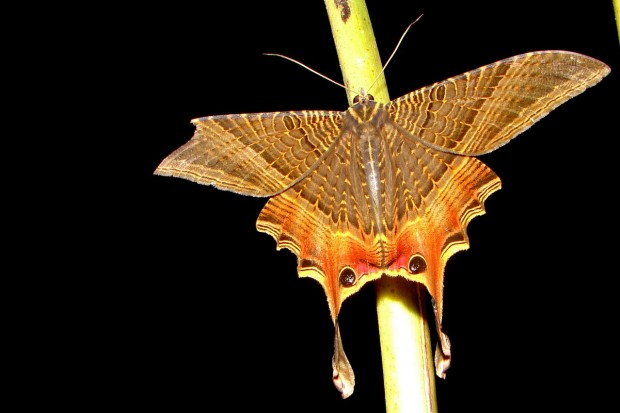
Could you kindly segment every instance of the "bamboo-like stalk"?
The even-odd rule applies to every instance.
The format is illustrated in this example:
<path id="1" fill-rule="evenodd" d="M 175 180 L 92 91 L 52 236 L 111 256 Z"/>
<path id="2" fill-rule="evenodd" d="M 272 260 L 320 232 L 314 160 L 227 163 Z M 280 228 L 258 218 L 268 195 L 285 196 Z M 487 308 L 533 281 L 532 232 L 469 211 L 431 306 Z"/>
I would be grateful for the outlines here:
<path id="1" fill-rule="evenodd" d="M 387 413 L 412 413 L 437 412 L 435 390 L 434 371 L 427 319 L 424 312 L 424 287 L 399 277 L 395 278 L 385 276 L 376 282 L 378 320 L 382 355 L 386 408 Z M 325 0 L 328 15 L 347 92 L 349 105 L 362 88 L 372 87 L 371 93 L 378 102 L 389 103 L 389 95 L 383 75 L 372 85 L 382 69 L 381 62 L 367 8 L 364 0 Z"/>

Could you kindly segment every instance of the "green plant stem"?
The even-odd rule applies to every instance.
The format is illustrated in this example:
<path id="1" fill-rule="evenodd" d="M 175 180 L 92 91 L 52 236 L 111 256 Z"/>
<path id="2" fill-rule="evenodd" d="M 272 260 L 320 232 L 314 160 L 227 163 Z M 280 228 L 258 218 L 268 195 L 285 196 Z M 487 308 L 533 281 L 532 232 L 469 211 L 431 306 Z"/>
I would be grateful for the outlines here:
<path id="1" fill-rule="evenodd" d="M 620 41 L 620 0 L 613 0 L 613 6 L 615 15 L 616 25 L 618 33 L 619 39 Z"/>
<path id="2" fill-rule="evenodd" d="M 378 321 L 382 355 L 386 408 L 387 413 L 424 412 L 437 412 L 436 404 L 434 371 L 427 319 L 424 312 L 425 289 L 422 285 L 410 282 L 400 277 L 389 277 L 385 276 L 376 282 Z M 371 93 L 378 102 L 389 103 L 389 96 L 383 73 L 373 86 L 372 84 L 382 70 L 381 60 L 376 44 L 369 15 L 364 0 L 325 0 L 328 15 L 347 92 L 349 105 L 362 88 L 372 87 Z"/>

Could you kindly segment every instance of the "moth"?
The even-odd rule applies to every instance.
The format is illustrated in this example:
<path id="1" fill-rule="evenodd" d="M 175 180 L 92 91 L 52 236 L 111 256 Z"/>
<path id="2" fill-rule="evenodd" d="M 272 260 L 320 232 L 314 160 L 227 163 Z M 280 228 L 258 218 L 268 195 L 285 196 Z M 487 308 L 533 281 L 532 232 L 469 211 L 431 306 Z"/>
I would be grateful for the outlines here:
<path id="1" fill-rule="evenodd" d="M 385 104 L 374 101 L 370 95 L 361 92 L 354 104 L 343 112 L 314 110 L 222 115 L 194 119 L 195 132 L 191 139 L 164 159 L 154 173 L 158 175 L 176 177 L 244 195 L 269 198 L 258 217 L 257 229 L 272 236 L 277 241 L 277 249 L 286 248 L 296 254 L 298 276 L 314 278 L 324 289 L 335 328 L 334 383 L 345 398 L 353 392 L 354 375 L 342 347 L 337 319 L 343 302 L 366 284 L 383 276 L 400 277 L 424 284 L 432 298 L 439 340 L 435 353 L 436 375 L 444 377 L 450 363 L 450 344 L 442 329 L 444 269 L 449 258 L 457 252 L 469 248 L 467 226 L 474 217 L 484 214 L 484 201 L 502 186 L 499 177 L 475 156 L 489 153 L 504 145 L 563 103 L 601 81 L 611 70 L 605 63 L 574 52 L 552 50 L 526 53 L 499 61 L 414 91 Z"/>

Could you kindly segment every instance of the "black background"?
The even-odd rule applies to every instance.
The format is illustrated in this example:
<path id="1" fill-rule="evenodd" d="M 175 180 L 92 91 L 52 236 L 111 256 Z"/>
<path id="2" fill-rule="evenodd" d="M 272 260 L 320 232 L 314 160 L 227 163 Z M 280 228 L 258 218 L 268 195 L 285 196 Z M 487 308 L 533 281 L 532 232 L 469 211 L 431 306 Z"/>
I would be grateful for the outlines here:
<path id="1" fill-rule="evenodd" d="M 94 341 L 101 348 L 84 356 L 84 374 L 104 380 L 92 382 L 87 407 L 106 405 L 172 411 L 263 409 L 270 411 L 382 412 L 385 408 L 373 284 L 345 302 L 341 315 L 343 341 L 357 378 L 355 393 L 343 402 L 331 382 L 332 327 L 325 296 L 317 282 L 296 277 L 296 258 L 288 250 L 276 251 L 274 239 L 255 230 L 255 221 L 266 200 L 241 196 L 179 179 L 151 175 L 161 160 L 193 135 L 192 118 L 218 114 L 310 109 L 343 110 L 348 106 L 344 91 L 296 65 L 261 53 L 272 52 L 289 56 L 340 82 L 341 77 L 324 2 L 267 1 L 242 3 L 220 2 L 150 4 L 147 9 L 115 9 L 106 25 L 110 37 L 99 40 L 108 57 L 101 59 L 110 76 L 103 80 L 116 102 L 102 123 L 113 126 L 101 143 L 112 151 L 106 167 L 111 181 L 98 200 L 107 206 L 106 213 L 92 215 L 109 241 L 93 265 L 109 271 L 95 278 L 104 294 L 91 321 L 101 331 Z M 503 188 L 486 201 L 487 214 L 473 220 L 469 227 L 471 249 L 453 256 L 446 269 L 444 327 L 452 342 L 453 362 L 445 380 L 436 379 L 438 404 L 440 412 L 525 410 L 536 411 L 582 407 L 590 411 L 606 405 L 613 383 L 605 374 L 615 374 L 615 350 L 608 337 L 615 328 L 615 268 L 617 128 L 620 55 L 611 0 L 583 2 L 524 0 L 517 2 L 367 1 L 382 60 L 387 59 L 406 26 L 421 14 L 425 16 L 413 27 L 385 73 L 392 98 L 446 78 L 516 54 L 537 50 L 564 49 L 595 57 L 612 66 L 612 73 L 598 85 L 565 104 L 508 145 L 482 158 L 502 179 Z"/>

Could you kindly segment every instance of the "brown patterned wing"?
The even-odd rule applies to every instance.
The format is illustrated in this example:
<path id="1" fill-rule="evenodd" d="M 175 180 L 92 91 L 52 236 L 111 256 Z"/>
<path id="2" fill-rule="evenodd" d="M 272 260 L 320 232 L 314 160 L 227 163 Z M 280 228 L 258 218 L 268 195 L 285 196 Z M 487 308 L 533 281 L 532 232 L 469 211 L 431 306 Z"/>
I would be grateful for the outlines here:
<path id="1" fill-rule="evenodd" d="M 577 53 L 562 51 L 542 51 L 528 53 L 511 57 L 415 91 L 392 101 L 390 111 L 392 119 L 404 130 L 435 148 L 466 155 L 478 155 L 490 152 L 505 144 L 561 104 L 599 82 L 611 69 L 598 60 Z"/>
<path id="2" fill-rule="evenodd" d="M 439 339 L 435 355 L 435 364 L 437 375 L 443 378 L 450 365 L 450 343 L 442 328 L 444 274 L 447 262 L 457 252 L 468 249 L 470 245 L 467 233 L 467 227 L 472 219 L 485 213 L 484 202 L 493 193 L 501 188 L 500 178 L 488 167 L 478 159 L 435 150 L 420 142 L 413 140 L 391 121 L 383 124 L 382 132 L 390 146 L 389 150 L 393 157 L 393 169 L 397 172 L 390 183 L 386 176 L 385 190 L 386 194 L 385 211 L 386 222 L 389 226 L 386 230 L 386 257 L 387 269 L 384 273 L 390 276 L 400 276 L 424 284 L 432 297 Z M 393 204 L 388 203 L 387 199 L 394 199 Z"/>
<path id="3" fill-rule="evenodd" d="M 340 112 L 320 111 L 300 111 L 294 112 L 225 115 L 200 118 L 191 121 L 196 127 L 194 135 L 187 143 L 176 150 L 163 160 L 154 173 L 160 175 L 177 177 L 245 195 L 260 196 L 270 196 L 282 191 L 304 178 L 322 160 L 340 131 Z"/>
<path id="4" fill-rule="evenodd" d="M 347 272 L 344 268 L 369 267 L 370 263 L 379 262 L 381 258 L 373 241 L 377 235 L 365 189 L 363 164 L 355 148 L 357 139 L 352 129 L 344 127 L 333 148 L 321 163 L 304 179 L 286 191 L 270 199 L 261 212 L 257 221 L 257 230 L 271 235 L 276 240 L 278 249 L 287 248 L 298 256 L 298 276 L 314 278 L 324 289 L 335 326 L 334 355 L 332 359 L 334 384 L 345 399 L 353 392 L 355 378 L 342 345 L 337 318 L 342 302 L 348 297 L 358 291 L 364 283 L 380 277 L 380 273 L 367 271 L 361 282 L 345 280 Z M 342 288 L 341 279 L 345 282 L 350 288 Z"/>

